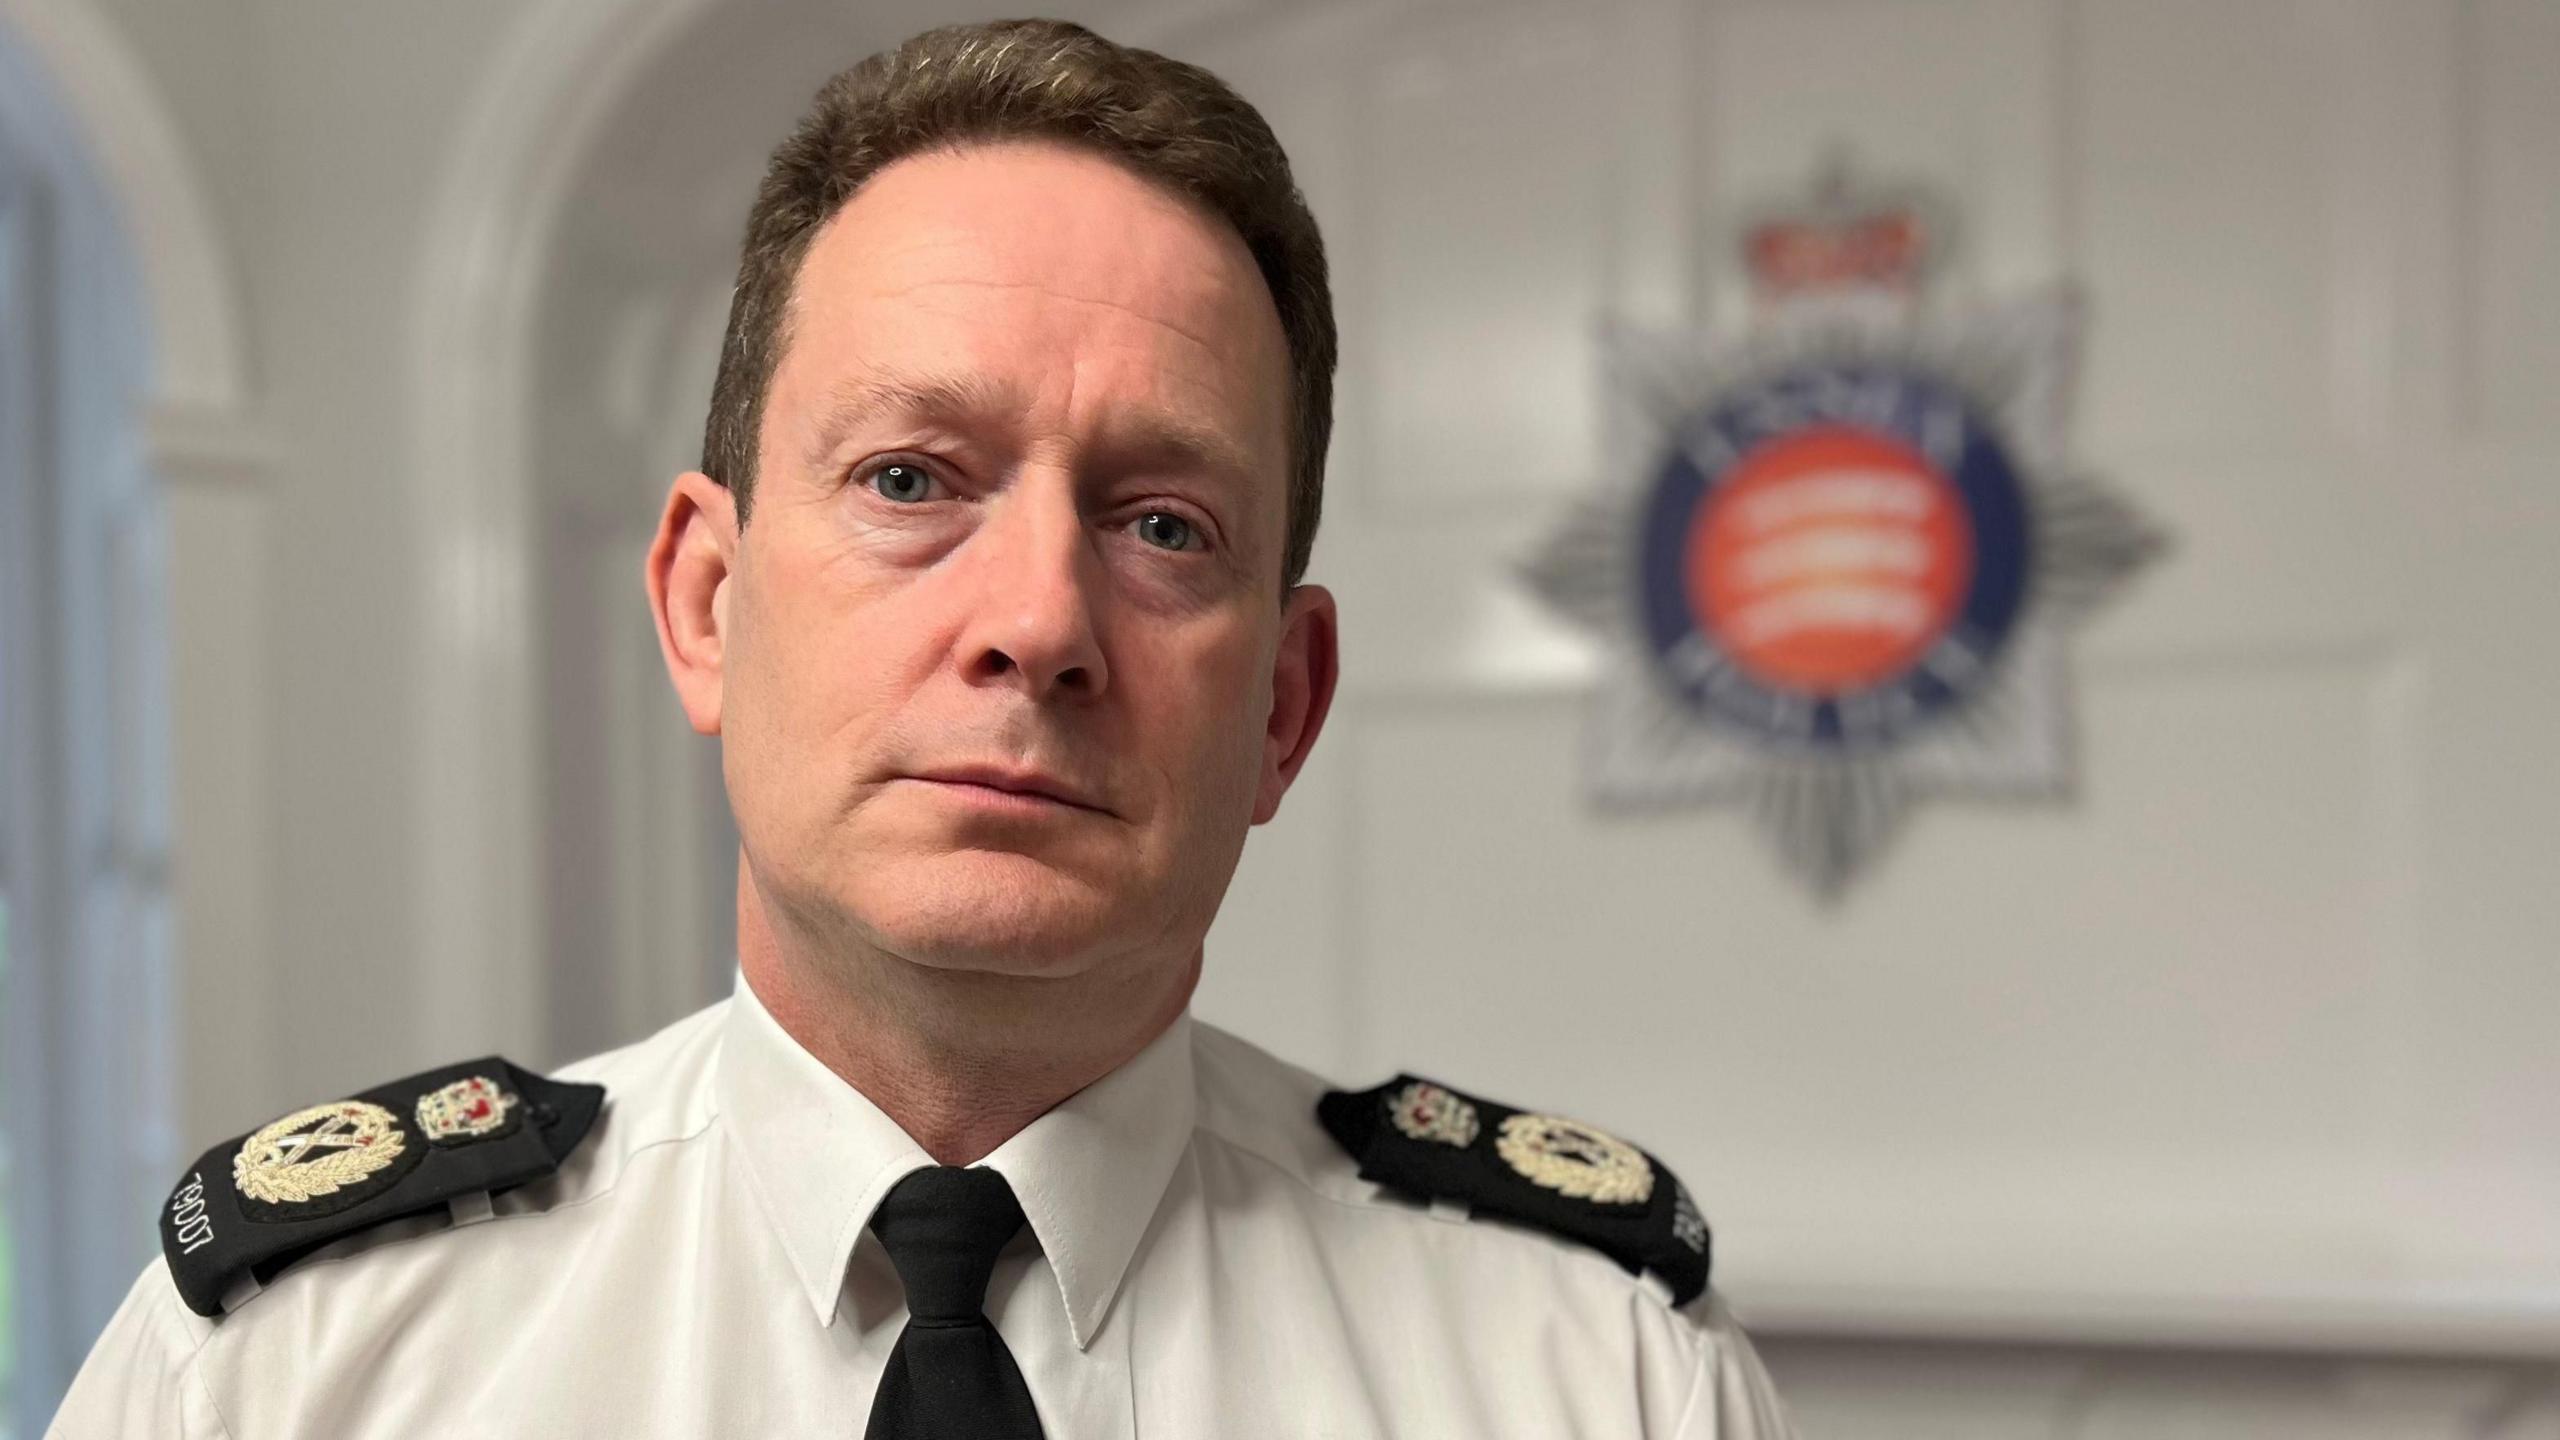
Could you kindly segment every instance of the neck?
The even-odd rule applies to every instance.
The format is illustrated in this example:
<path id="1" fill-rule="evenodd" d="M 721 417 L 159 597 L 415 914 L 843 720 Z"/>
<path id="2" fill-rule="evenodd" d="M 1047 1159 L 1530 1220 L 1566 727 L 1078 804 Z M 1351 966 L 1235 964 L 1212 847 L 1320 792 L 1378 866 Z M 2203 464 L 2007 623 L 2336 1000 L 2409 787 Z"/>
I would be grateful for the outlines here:
<path id="1" fill-rule="evenodd" d="M 1185 964 L 1152 964 L 1133 956 L 1063 976 L 1026 976 L 924 965 L 860 942 L 821 943 L 782 920 L 759 893 L 742 855 L 737 897 L 740 964 L 758 1000 L 793 1039 L 877 1106 L 940 1165 L 973 1165 L 1050 1109 L 1119 1067 L 1163 1032 L 1184 1010 L 1200 973 L 1201 949 L 1195 941 Z"/>

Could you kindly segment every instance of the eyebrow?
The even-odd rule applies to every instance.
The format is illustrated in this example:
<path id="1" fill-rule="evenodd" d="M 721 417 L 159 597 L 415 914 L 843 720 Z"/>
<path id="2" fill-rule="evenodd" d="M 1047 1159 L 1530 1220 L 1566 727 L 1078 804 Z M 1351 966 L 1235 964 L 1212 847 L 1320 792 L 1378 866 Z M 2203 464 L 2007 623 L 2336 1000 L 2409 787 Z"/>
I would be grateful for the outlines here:
<path id="1" fill-rule="evenodd" d="M 848 435 L 885 420 L 900 419 L 955 426 L 991 417 L 1019 414 L 1028 404 L 1017 388 L 968 372 L 915 373 L 873 369 L 836 382 L 824 391 L 812 459 L 819 458 Z M 1254 454 L 1219 428 L 1179 414 L 1147 410 L 1108 420 L 1104 447 L 1125 458 L 1200 469 L 1243 481 L 1254 475 Z"/>
<path id="2" fill-rule="evenodd" d="M 1008 388 L 967 373 L 914 374 L 874 370 L 836 381 L 825 391 L 815 436 L 819 453 L 858 430 L 888 419 L 899 418 L 946 423 L 1022 409 L 1022 397 Z"/>

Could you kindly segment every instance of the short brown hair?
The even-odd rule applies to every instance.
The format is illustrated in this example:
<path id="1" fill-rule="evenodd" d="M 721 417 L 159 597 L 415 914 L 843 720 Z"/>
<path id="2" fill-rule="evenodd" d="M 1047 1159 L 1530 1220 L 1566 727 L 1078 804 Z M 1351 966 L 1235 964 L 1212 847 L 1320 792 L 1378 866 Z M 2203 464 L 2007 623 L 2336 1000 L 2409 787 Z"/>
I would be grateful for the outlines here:
<path id="1" fill-rule="evenodd" d="M 795 281 L 815 235 L 870 177 L 892 162 L 918 152 L 1009 140 L 1050 139 L 1092 149 L 1228 221 L 1249 248 L 1275 303 L 1292 361 L 1292 445 L 1283 584 L 1295 585 L 1305 573 L 1319 519 L 1338 344 L 1321 236 L 1281 147 L 1261 115 L 1224 82 L 1200 67 L 1113 42 L 1069 21 L 1026 19 L 940 27 L 868 58 L 828 80 L 795 130 L 773 153 L 749 217 L 705 432 L 702 471 L 734 492 L 742 524 L 751 506 L 763 406 L 788 337 L 787 318 Z"/>

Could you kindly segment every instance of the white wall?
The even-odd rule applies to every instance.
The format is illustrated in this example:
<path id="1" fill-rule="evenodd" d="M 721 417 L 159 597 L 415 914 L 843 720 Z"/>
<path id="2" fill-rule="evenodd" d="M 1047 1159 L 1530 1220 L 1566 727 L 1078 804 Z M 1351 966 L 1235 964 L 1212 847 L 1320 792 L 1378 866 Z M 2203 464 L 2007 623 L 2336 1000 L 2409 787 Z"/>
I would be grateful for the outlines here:
<path id="1" fill-rule="evenodd" d="M 1673 1159 L 1708 1203 L 1726 1279 L 1814 1435 L 2525 1435 L 2560 1431 L 2553 1013 L 2560 903 L 2542 877 L 2560 774 L 2535 722 L 2551 700 L 2550 474 L 2560 456 L 2560 204 L 2551 185 L 2560 13 L 2538 0 L 2143 5 L 2102 0 L 1622 0 L 1613 4 L 1146 6 L 1104 27 L 1212 64 L 1268 109 L 1329 232 L 1346 343 L 1333 498 L 1316 572 L 1345 595 L 1350 686 L 1300 798 L 1248 851 L 1199 1008 L 1358 1084 L 1401 1066 L 1617 1125 Z M 674 1011 L 708 985 L 718 900 L 700 754 L 653 703 L 630 548 L 691 432 L 753 166 L 822 74 L 944 13 L 922 7 L 620 5 L 57 2 L 100 16 L 152 82 L 205 199 L 240 301 L 245 423 L 195 445 L 197 483 L 173 507 L 180 842 L 188 958 L 181 1132 L 201 1144 L 310 1097 L 490 1048 L 539 1064 Z M 1674 321 L 1715 310 L 1721 216 L 1799 174 L 1832 135 L 1955 196 L 1984 292 L 2078 275 L 2098 313 L 2075 446 L 2178 534 L 2179 550 L 2082 641 L 2083 793 L 2049 813 L 1931 808 L 1845 909 L 1808 906 L 1733 815 L 1604 824 L 1580 804 L 1573 758 L 1591 656 L 1507 589 L 1507 566 L 1589 475 L 1592 312 Z M 589 726 L 605 759 L 566 771 L 562 738 Z M 634 797 L 631 776 L 681 773 L 682 790 Z M 614 980 L 600 1017 L 563 1000 Z"/>

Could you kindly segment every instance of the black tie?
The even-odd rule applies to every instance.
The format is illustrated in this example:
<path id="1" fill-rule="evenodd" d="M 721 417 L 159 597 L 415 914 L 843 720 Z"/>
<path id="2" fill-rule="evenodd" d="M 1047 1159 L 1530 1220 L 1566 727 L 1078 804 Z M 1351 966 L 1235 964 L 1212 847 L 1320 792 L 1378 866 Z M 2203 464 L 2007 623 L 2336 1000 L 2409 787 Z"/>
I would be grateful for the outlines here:
<path id="1" fill-rule="evenodd" d="M 1029 1390 L 1007 1346 L 982 1311 L 997 1253 L 1026 1221 L 1005 1177 L 990 1169 L 935 1166 L 917 1169 L 897 1182 L 869 1222 L 901 1277 L 911 1318 L 894 1345 L 870 1414 L 865 1440 L 1038 1440 L 1042 1433 Z"/>

